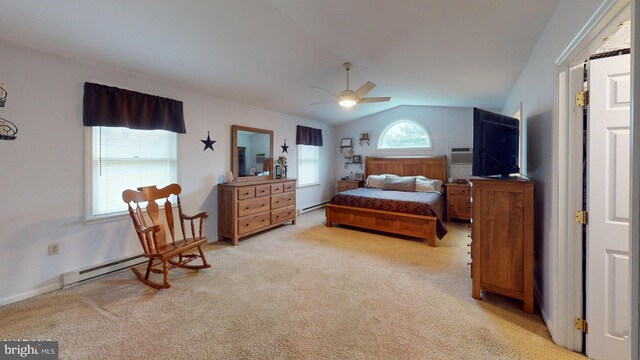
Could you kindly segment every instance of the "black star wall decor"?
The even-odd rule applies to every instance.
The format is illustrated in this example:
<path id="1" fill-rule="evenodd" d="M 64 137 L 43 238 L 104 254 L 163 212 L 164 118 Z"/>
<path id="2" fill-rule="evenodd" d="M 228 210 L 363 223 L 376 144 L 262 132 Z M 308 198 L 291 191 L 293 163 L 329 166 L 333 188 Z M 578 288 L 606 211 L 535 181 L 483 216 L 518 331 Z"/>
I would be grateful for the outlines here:
<path id="1" fill-rule="evenodd" d="M 284 145 L 281 145 L 282 151 L 282 153 L 288 153 L 288 148 L 290 147 L 286 145 L 286 139 L 284 139 Z"/>
<path id="2" fill-rule="evenodd" d="M 209 148 L 210 149 L 214 152 L 213 145 L 216 141 L 211 140 L 210 138 L 209 131 L 208 132 L 207 139 L 205 140 L 201 140 L 201 142 L 205 144 L 205 146 L 203 150 L 204 151 Z"/>

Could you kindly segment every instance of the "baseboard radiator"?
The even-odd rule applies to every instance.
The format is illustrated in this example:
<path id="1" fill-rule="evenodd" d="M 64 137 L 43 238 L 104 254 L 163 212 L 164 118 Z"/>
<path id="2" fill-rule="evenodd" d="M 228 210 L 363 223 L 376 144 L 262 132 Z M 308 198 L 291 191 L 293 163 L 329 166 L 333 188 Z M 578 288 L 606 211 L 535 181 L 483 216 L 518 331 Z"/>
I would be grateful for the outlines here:
<path id="1" fill-rule="evenodd" d="M 327 201 L 322 203 L 308 207 L 302 209 L 298 209 L 298 215 L 315 210 L 322 208 L 328 203 L 330 203 Z"/>
<path id="2" fill-rule="evenodd" d="M 87 281 L 119 271 L 147 262 L 147 260 L 141 253 L 140 255 L 129 257 L 114 261 L 101 265 L 76 271 L 64 273 L 62 276 L 63 288 L 68 288 Z"/>

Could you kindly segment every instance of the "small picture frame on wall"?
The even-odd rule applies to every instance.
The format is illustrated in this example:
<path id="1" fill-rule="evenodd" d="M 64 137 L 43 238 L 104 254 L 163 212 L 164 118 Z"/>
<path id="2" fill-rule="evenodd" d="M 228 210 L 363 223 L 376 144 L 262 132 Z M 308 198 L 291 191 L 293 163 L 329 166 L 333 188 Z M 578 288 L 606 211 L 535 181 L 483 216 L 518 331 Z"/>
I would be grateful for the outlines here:
<path id="1" fill-rule="evenodd" d="M 341 147 L 352 147 L 352 138 L 342 138 L 341 141 Z"/>
<path id="2" fill-rule="evenodd" d="M 355 163 L 362 163 L 362 159 L 361 155 L 353 155 L 352 158 L 352 162 Z"/>
<path id="3" fill-rule="evenodd" d="M 364 173 L 355 173 L 355 180 L 361 181 L 364 180 Z"/>

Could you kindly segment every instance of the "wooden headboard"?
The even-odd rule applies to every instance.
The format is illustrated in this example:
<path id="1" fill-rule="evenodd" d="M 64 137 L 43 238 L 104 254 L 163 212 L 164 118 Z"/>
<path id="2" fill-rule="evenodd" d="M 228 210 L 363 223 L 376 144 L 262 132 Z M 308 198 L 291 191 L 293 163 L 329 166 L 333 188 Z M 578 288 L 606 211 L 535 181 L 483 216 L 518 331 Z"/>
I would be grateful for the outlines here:
<path id="1" fill-rule="evenodd" d="M 396 156 L 382 157 L 375 157 L 367 156 L 365 159 L 365 179 L 367 175 L 389 174 L 393 174 L 401 176 L 414 176 L 421 175 L 431 179 L 437 179 L 446 182 L 446 164 L 444 156 L 423 156 L 401 157 Z"/>

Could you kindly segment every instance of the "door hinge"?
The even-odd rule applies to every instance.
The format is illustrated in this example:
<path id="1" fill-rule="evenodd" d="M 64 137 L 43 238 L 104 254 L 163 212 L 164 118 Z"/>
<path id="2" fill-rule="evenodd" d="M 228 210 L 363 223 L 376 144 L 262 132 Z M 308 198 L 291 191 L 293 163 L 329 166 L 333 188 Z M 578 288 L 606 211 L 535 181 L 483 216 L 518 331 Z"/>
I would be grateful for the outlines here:
<path id="1" fill-rule="evenodd" d="M 587 225 L 588 223 L 588 212 L 583 210 L 577 210 L 575 214 L 575 218 L 576 222 L 582 224 Z"/>
<path id="2" fill-rule="evenodd" d="M 586 320 L 581 318 L 576 318 L 575 321 L 575 328 L 580 331 L 586 333 L 588 333 L 588 324 Z"/>
<path id="3" fill-rule="evenodd" d="M 589 92 L 587 91 L 581 91 L 583 92 L 578 92 L 576 95 L 576 106 L 580 107 L 584 107 L 588 105 L 589 103 Z"/>

